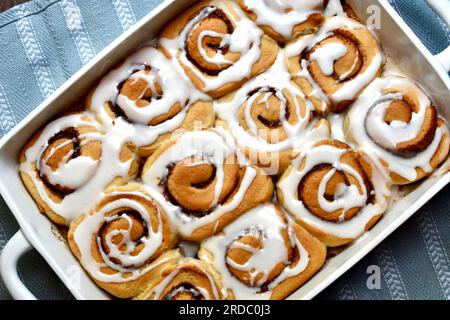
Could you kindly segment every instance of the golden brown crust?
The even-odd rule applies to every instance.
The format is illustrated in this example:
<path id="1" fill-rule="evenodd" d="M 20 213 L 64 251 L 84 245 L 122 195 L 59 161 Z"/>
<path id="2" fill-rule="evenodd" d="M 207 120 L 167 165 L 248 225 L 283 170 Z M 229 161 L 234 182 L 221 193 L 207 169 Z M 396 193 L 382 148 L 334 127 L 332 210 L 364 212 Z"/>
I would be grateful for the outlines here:
<path id="1" fill-rule="evenodd" d="M 212 98 L 219 98 L 237 88 L 247 80 L 259 74 L 271 66 L 276 59 L 279 49 L 278 45 L 274 40 L 264 34 L 260 40 L 260 57 L 252 67 L 249 77 L 233 82 L 229 82 L 218 88 L 207 92 Z M 173 39 L 177 38 L 192 18 L 203 9 L 208 6 L 209 1 L 202 1 L 190 7 L 165 27 L 160 34 L 160 39 L 164 38 Z M 215 30 L 224 33 L 232 31 L 231 21 L 226 15 L 233 15 L 235 19 L 239 19 L 234 7 L 225 0 L 226 12 L 221 9 L 216 9 L 221 13 L 205 17 L 198 25 L 196 29 L 209 30 Z M 197 42 L 198 32 L 194 34 L 189 34 L 187 38 L 188 42 L 186 46 L 189 50 L 186 53 L 197 69 L 208 77 L 213 77 L 232 65 L 222 65 L 222 69 L 218 70 L 212 69 L 211 64 L 201 59 L 196 47 Z M 189 67 L 179 60 L 185 72 L 198 89 L 205 91 L 205 84 Z M 217 43 L 211 43 L 217 41 L 217 38 L 205 37 L 209 39 L 210 43 L 203 48 L 207 51 L 212 47 L 217 46 Z M 226 52 L 227 59 L 234 62 L 239 60 L 239 56 L 231 52 Z M 171 55 L 161 46 L 163 51 L 169 56 Z M 213 19 L 215 22 L 208 23 Z"/>
<path id="2" fill-rule="evenodd" d="M 207 164 L 200 166 L 190 166 L 189 163 L 193 159 L 187 159 L 174 165 L 170 170 L 168 180 L 159 182 L 164 186 L 168 200 L 180 206 L 187 212 L 193 213 L 198 212 L 202 214 L 207 214 L 212 208 L 208 207 L 212 202 L 214 192 L 215 180 L 214 174 L 215 170 L 211 164 Z M 184 240 L 195 241 L 200 241 L 214 234 L 219 231 L 242 214 L 264 202 L 268 201 L 272 197 L 274 188 L 271 178 L 264 173 L 262 169 L 254 167 L 256 171 L 256 175 L 246 192 L 240 204 L 234 209 L 222 215 L 216 220 L 206 224 L 194 230 L 190 236 L 184 236 Z M 218 202 L 224 205 L 232 201 L 235 194 L 240 189 L 240 184 L 247 168 L 238 166 L 236 155 L 232 155 L 224 164 L 225 182 L 221 194 L 220 200 L 224 200 L 224 202 Z M 142 171 L 143 177 L 158 158 L 172 146 L 177 142 L 172 140 L 166 142 L 151 155 L 147 160 Z M 176 177 L 174 180 L 174 172 L 176 172 Z M 184 200 L 179 198 L 184 196 Z"/>
<path id="3" fill-rule="evenodd" d="M 143 292 L 134 299 L 138 300 L 222 300 L 225 298 L 222 293 L 221 277 L 211 265 L 203 261 L 192 258 L 183 258 L 176 264 L 170 265 L 162 270 L 156 278 L 148 283 L 149 284 Z M 206 291 L 207 296 L 204 295 Z"/>
<path id="4" fill-rule="evenodd" d="M 76 154 L 70 158 L 81 156 L 88 157 L 96 161 L 101 161 L 102 153 L 102 146 L 100 140 L 84 141 L 82 135 L 88 133 L 97 132 L 96 126 L 84 125 L 83 126 L 66 128 L 57 133 L 47 141 L 42 147 L 43 148 L 40 159 L 35 163 L 30 163 L 32 176 L 25 170 L 20 169 L 20 174 L 23 182 L 28 191 L 35 201 L 40 211 L 45 214 L 55 223 L 59 225 L 68 225 L 70 222 L 53 209 L 51 205 L 41 196 L 37 184 L 43 189 L 50 202 L 60 204 L 66 196 L 76 191 L 65 186 L 53 185 L 42 170 L 42 166 L 46 166 L 49 170 L 56 171 L 61 163 L 71 153 Z M 123 146 L 120 156 L 120 160 L 124 162 L 132 161 L 128 174 L 131 179 L 137 175 L 138 165 L 134 158 L 134 151 L 131 145 L 127 144 Z M 19 161 L 22 166 L 30 160 L 27 157 L 27 151 L 35 145 L 39 140 L 43 130 L 39 130 L 30 139 L 22 150 L 19 156 Z M 122 177 L 114 177 L 110 183 L 119 184 L 126 182 Z"/>
<path id="5" fill-rule="evenodd" d="M 287 297 L 305 283 L 316 273 L 320 270 L 325 262 L 327 252 L 326 248 L 319 240 L 309 233 L 298 224 L 293 224 L 292 228 L 297 238 L 300 240 L 301 244 L 309 254 L 309 262 L 305 270 L 302 271 L 299 275 L 286 279 L 275 288 L 271 296 L 271 300 L 281 300 Z"/>
<path id="6" fill-rule="evenodd" d="M 266 240 L 264 229 L 259 230 L 257 225 L 253 226 L 255 229 L 248 225 L 244 225 L 241 235 L 229 242 L 221 244 L 226 246 L 226 252 L 212 252 L 208 246 L 204 244 L 200 247 L 199 254 L 200 259 L 207 261 L 214 261 L 219 260 L 218 265 L 222 264 L 221 259 L 225 259 L 225 264 L 229 275 L 223 278 L 233 277 L 241 283 L 241 285 L 258 289 L 263 281 L 260 293 L 264 293 L 270 289 L 268 298 L 275 300 L 279 300 L 284 299 L 310 279 L 324 264 L 326 256 L 326 247 L 317 239 L 296 223 L 288 220 L 284 212 L 277 206 L 273 204 L 273 213 L 277 215 L 279 220 L 285 226 L 280 228 L 280 236 L 283 242 L 278 249 L 286 251 L 286 261 L 274 261 L 272 268 L 268 270 L 251 269 L 251 274 L 245 270 L 233 266 L 246 266 L 254 253 L 260 250 L 268 250 L 264 245 L 264 241 L 270 241 L 270 238 Z M 294 274 L 276 283 L 278 277 L 283 275 L 287 268 L 292 270 L 307 257 L 301 256 L 298 245 L 293 245 L 297 240 L 306 252 L 308 260 L 306 267 L 297 274 Z M 227 287 L 227 283 L 224 283 L 230 299 L 235 299 L 238 294 L 234 292 L 232 287 Z M 270 259 L 271 252 L 267 252 L 267 258 Z M 257 299 L 257 294 L 252 298 Z M 247 250 L 250 246 L 253 250 Z M 220 239 L 220 241 L 225 241 L 225 239 Z"/>
<path id="7" fill-rule="evenodd" d="M 337 170 L 329 180 L 326 186 L 324 197 L 331 200 L 335 198 L 335 195 L 341 184 L 352 185 L 356 186 L 361 193 L 363 187 L 369 196 L 374 193 L 373 178 L 374 165 L 370 161 L 367 155 L 363 153 L 353 151 L 350 146 L 342 142 L 334 140 L 324 140 L 313 145 L 316 147 L 323 145 L 328 145 L 338 149 L 347 150 L 341 157 L 339 162 L 352 168 L 362 179 L 364 185 L 360 185 L 358 179 L 352 175 L 343 171 Z M 307 173 L 299 183 L 297 195 L 298 199 L 302 202 L 306 209 L 314 215 L 325 221 L 333 223 L 342 223 L 341 218 L 345 221 L 353 219 L 365 207 L 356 207 L 345 210 L 341 208 L 333 212 L 329 212 L 321 208 L 318 198 L 318 189 L 325 175 L 333 169 L 331 165 L 327 164 L 315 166 L 311 171 Z M 344 238 L 335 236 L 304 220 L 299 218 L 295 221 L 303 227 L 328 247 L 338 247 L 352 242 L 356 238 Z M 283 191 L 277 185 L 277 198 L 280 204 L 289 211 L 285 201 Z M 365 230 L 368 230 L 382 217 L 382 213 L 373 217 L 365 226 Z M 277 183 L 279 184 L 290 175 L 294 169 L 291 165 L 283 174 Z M 377 199 L 369 197 L 366 204 L 377 201 Z"/>
<path id="8" fill-rule="evenodd" d="M 170 120 L 185 108 L 187 109 L 184 119 L 176 130 L 198 130 L 210 128 L 214 125 L 215 117 L 212 101 L 199 100 L 182 107 L 179 102 L 175 103 L 169 110 L 168 112 L 160 116 L 154 118 L 149 122 L 149 126 L 161 125 L 166 121 Z M 139 156 L 144 157 L 148 157 L 165 141 L 169 139 L 173 132 L 168 132 L 159 135 L 151 144 L 147 145 L 141 146 L 136 150 Z M 132 123 L 121 110 L 120 112 L 120 108 L 111 101 L 109 101 L 104 103 L 104 108 L 109 116 L 113 119 L 121 117 Z M 92 94 L 96 91 L 96 87 L 90 91 L 90 92 L 86 99 L 87 110 L 91 109 L 90 103 Z M 136 94 L 129 91 L 134 89 L 124 85 L 122 89 L 127 96 L 133 96 Z M 144 100 L 142 107 L 149 107 L 151 102 Z M 133 83 L 130 79 L 126 81 Z M 142 89 L 141 85 L 139 88 Z"/>
<path id="9" fill-rule="evenodd" d="M 385 141 L 380 141 L 365 128 L 367 136 L 382 150 L 393 155 L 397 156 L 399 163 L 403 158 L 406 159 L 422 154 L 433 142 L 439 129 L 442 135 L 440 142 L 435 152 L 429 161 L 429 168 L 425 169 L 419 167 L 415 167 L 416 177 L 410 180 L 391 170 L 389 160 L 380 151 L 379 158 L 379 162 L 385 167 L 394 185 L 404 185 L 413 183 L 422 179 L 434 171 L 440 164 L 446 160 L 450 149 L 450 133 L 447 123 L 439 116 L 435 107 L 427 102 L 426 94 L 416 85 L 406 78 L 397 77 L 395 82 L 389 84 L 387 88 L 383 87 L 380 92 L 385 95 L 394 94 L 400 94 L 401 98 L 393 99 L 386 102 L 383 101 L 379 103 L 389 103 L 386 108 L 383 120 L 388 126 L 394 121 L 407 124 L 411 122 L 414 116 L 423 113 L 423 121 L 414 136 L 408 140 L 392 145 Z M 344 121 L 344 130 L 347 140 L 351 141 L 357 144 L 358 138 L 350 130 L 352 120 L 351 116 L 347 116 Z M 367 109 L 366 117 L 368 117 L 372 109 Z M 422 111 L 421 108 L 427 108 Z"/>
<path id="10" fill-rule="evenodd" d="M 416 168 L 416 173 L 417 175 L 415 180 L 411 181 L 393 172 L 389 173 L 393 183 L 393 184 L 400 185 L 406 185 L 420 180 L 426 177 L 433 171 L 441 165 L 448 157 L 450 150 L 450 132 L 448 127 L 446 123 L 441 117 L 437 119 L 438 126 L 442 131 L 442 137 L 438 147 L 435 153 L 431 159 L 429 163 L 431 168 L 431 172 L 426 172 L 420 168 Z M 388 169 L 388 164 L 382 160 L 383 165 Z"/>
<path id="11" fill-rule="evenodd" d="M 86 267 L 82 259 L 89 259 L 89 257 L 82 257 L 77 243 L 74 238 L 74 234 L 86 218 L 90 215 L 97 215 L 105 206 L 118 199 L 126 198 L 138 202 L 146 208 L 152 225 L 146 226 L 140 220 L 133 217 L 133 215 L 129 215 L 128 219 L 120 218 L 121 213 L 133 209 L 128 209 L 124 207 L 118 208 L 114 211 L 109 211 L 105 213 L 105 217 L 110 217 L 119 214 L 119 218 L 98 226 L 97 234 L 91 234 L 91 254 L 93 259 L 92 263 L 104 264 L 103 254 L 109 255 L 109 246 L 105 243 L 107 235 L 115 230 L 125 230 L 129 227 L 129 223 L 132 223 L 130 234 L 131 241 L 136 241 L 136 246 L 133 252 L 134 256 L 138 254 L 144 249 L 145 244 L 141 243 L 139 239 L 146 236 L 145 233 L 146 228 L 150 228 L 154 231 L 161 227 L 162 236 L 162 242 L 160 246 L 148 259 L 145 264 L 139 267 L 140 269 L 145 268 L 150 268 L 150 271 L 144 273 L 134 280 L 119 282 L 106 282 L 98 280 L 94 274 L 90 274 L 87 268 L 88 273 L 94 281 L 99 286 L 112 295 L 121 298 L 130 298 L 135 296 L 142 292 L 149 281 L 156 277 L 162 268 L 175 263 L 181 256 L 179 250 L 167 250 L 173 247 L 177 241 L 176 235 L 173 231 L 169 219 L 157 204 L 146 199 L 148 196 L 143 188 L 136 183 L 120 186 L 112 185 L 104 191 L 106 195 L 92 211 L 86 215 L 81 216 L 71 224 L 68 234 L 68 243 L 70 248 L 77 259 Z M 100 270 L 102 274 L 110 275 L 121 273 L 123 279 L 126 279 L 126 274 L 115 269 L 105 264 Z M 111 242 L 115 245 L 119 238 L 113 237 Z M 157 216 L 158 212 L 161 219 L 161 226 L 159 224 Z M 119 247 L 119 251 L 126 248 Z M 128 267 L 123 265 L 124 270 Z"/>

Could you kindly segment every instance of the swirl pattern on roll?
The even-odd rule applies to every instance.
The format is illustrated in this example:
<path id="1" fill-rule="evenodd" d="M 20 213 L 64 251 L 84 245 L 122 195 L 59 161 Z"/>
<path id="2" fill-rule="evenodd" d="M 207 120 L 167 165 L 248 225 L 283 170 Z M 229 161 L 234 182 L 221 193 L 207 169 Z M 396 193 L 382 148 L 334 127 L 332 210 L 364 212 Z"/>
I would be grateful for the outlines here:
<path id="1" fill-rule="evenodd" d="M 286 47 L 289 69 L 295 81 L 312 101 L 316 108 L 317 112 L 326 113 L 330 110 L 338 113 L 344 111 L 358 96 L 361 91 L 375 78 L 380 74 L 384 59 L 382 51 L 376 39 L 366 26 L 350 18 L 338 16 L 327 19 L 317 33 L 300 37 Z"/>
<path id="2" fill-rule="evenodd" d="M 81 214 L 83 210 L 87 210 L 98 200 L 98 196 L 105 187 L 116 179 L 127 180 L 134 176 L 137 170 L 132 149 L 128 144 L 118 144 L 106 139 L 106 135 L 98 123 L 85 113 L 77 113 L 62 117 L 50 123 L 42 130 L 35 134 L 25 147 L 20 156 L 20 173 L 25 184 L 42 212 L 46 213 L 55 223 L 67 225 Z"/>
<path id="3" fill-rule="evenodd" d="M 269 35 L 280 43 L 284 43 L 291 39 L 302 35 L 314 33 L 324 21 L 324 16 L 332 16 L 337 14 L 344 15 L 344 10 L 339 0 L 326 1 L 322 0 L 293 1 L 287 0 L 239 0 L 238 2 L 243 9 L 255 23 Z"/>
<path id="4" fill-rule="evenodd" d="M 346 136 L 374 159 L 380 166 L 386 168 L 393 182 L 397 184 L 406 184 L 417 181 L 432 172 L 441 162 L 445 160 L 449 152 L 450 142 L 450 135 L 448 127 L 444 120 L 438 116 L 435 108 L 426 94 L 412 81 L 406 78 L 394 76 L 377 79 L 366 89 L 355 103 L 346 119 Z"/>
<path id="5" fill-rule="evenodd" d="M 170 133 L 179 128 L 186 129 L 192 129 L 197 123 L 199 128 L 205 128 L 212 125 L 214 117 L 210 98 L 196 90 L 190 82 L 163 53 L 152 47 L 144 47 L 129 57 L 118 67 L 106 75 L 88 97 L 88 110 L 95 113 L 105 127 L 116 131 L 137 146 L 142 156 L 148 156 Z"/>
<path id="6" fill-rule="evenodd" d="M 277 193 L 278 199 L 285 209 L 304 227 L 329 247 L 339 246 L 351 242 L 373 226 L 376 222 L 388 208 L 390 193 L 389 185 L 384 176 L 369 159 L 365 154 L 355 152 L 345 143 L 335 140 L 323 140 L 302 151 L 283 175 L 277 185 Z"/>
<path id="7" fill-rule="evenodd" d="M 271 198 L 273 191 L 273 185 L 271 179 L 260 170 L 247 164 L 243 158 L 237 151 L 233 137 L 224 130 L 217 129 L 205 131 L 186 132 L 166 143 L 153 153 L 144 165 L 142 179 L 145 184 L 157 189 L 163 198 L 159 202 L 163 204 L 166 211 L 172 213 L 173 220 L 183 238 L 187 240 L 198 241 L 219 231 L 238 216 L 246 211 Z"/>
<path id="8" fill-rule="evenodd" d="M 279 48 L 275 41 L 265 35 L 240 9 L 233 1 L 201 1 L 188 9 L 165 28 L 160 35 L 160 45 L 170 57 L 175 58 L 195 85 L 201 90 L 216 98 L 222 96 L 237 87 L 243 82 L 267 69 L 275 60 Z"/>
<path id="9" fill-rule="evenodd" d="M 172 248 L 176 242 L 176 238 L 167 215 L 141 185 L 134 183 L 122 186 L 112 186 L 106 190 L 105 195 L 92 211 L 76 220 L 71 226 L 68 235 L 69 245 L 75 255 L 96 283 L 104 289 L 115 296 L 123 298 L 133 297 L 140 293 L 147 282 L 153 277 L 153 273 L 164 264 L 177 258 L 180 254 L 172 252 L 164 254 L 166 250 Z"/>
<path id="10" fill-rule="evenodd" d="M 228 226 L 219 234 L 204 241 L 201 246 L 199 253 L 199 258 L 210 263 L 219 271 L 223 280 L 224 290 L 234 299 L 242 300 L 255 299 L 283 299 L 309 279 L 322 265 L 325 259 L 326 251 L 325 247 L 302 228 L 291 220 L 278 208 L 270 203 L 251 210 Z"/>
<path id="11" fill-rule="evenodd" d="M 215 102 L 214 107 L 220 119 L 226 123 L 222 124 L 230 130 L 247 157 L 251 162 L 266 170 L 267 174 L 276 175 L 283 171 L 289 164 L 292 156 L 307 140 L 311 142 L 321 135 L 318 131 L 324 131 L 324 135 L 328 134 L 328 127 L 321 121 L 313 121 L 314 113 L 314 107 L 297 86 L 291 81 L 291 77 L 285 66 L 284 53 L 281 51 L 276 61 L 271 68 L 245 84 L 238 90 Z"/>
<path id="12" fill-rule="evenodd" d="M 160 276 L 150 283 L 148 287 L 135 299 L 140 300 L 223 300 L 224 298 L 221 285 L 220 276 L 212 266 L 202 261 L 192 258 L 182 258 L 176 265 L 172 265 L 162 270 Z"/>

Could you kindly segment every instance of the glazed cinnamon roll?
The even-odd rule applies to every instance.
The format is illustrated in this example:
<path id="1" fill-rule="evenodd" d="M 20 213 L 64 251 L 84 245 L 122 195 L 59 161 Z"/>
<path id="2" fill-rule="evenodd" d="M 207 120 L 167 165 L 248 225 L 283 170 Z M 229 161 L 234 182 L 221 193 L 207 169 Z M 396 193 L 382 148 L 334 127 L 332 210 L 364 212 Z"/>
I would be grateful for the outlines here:
<path id="1" fill-rule="evenodd" d="M 188 9 L 171 23 L 164 28 L 160 35 L 160 45 L 167 55 L 177 60 L 196 87 L 215 98 L 222 96 L 236 88 L 245 81 L 267 69 L 275 61 L 279 48 L 276 42 L 264 34 L 240 9 L 233 1 L 201 1 Z"/>
<path id="2" fill-rule="evenodd" d="M 173 64 L 163 53 L 152 47 L 145 47 L 128 58 L 117 68 L 105 76 L 90 94 L 87 100 L 88 110 L 94 112 L 101 123 L 112 129 L 116 128 L 117 133 L 132 141 L 138 148 L 139 153 L 143 156 L 147 156 L 163 142 L 174 130 L 179 128 L 189 130 L 195 128 L 200 129 L 210 127 L 215 119 L 210 98 L 196 90 L 190 82 Z"/>
<path id="3" fill-rule="evenodd" d="M 64 116 L 50 123 L 30 139 L 20 154 L 20 174 L 27 189 L 37 204 L 40 211 L 46 214 L 54 222 L 61 225 L 67 225 L 85 211 L 89 209 L 98 199 L 98 194 L 110 183 L 129 180 L 137 174 L 138 167 L 134 158 L 133 148 L 127 143 L 118 144 L 105 140 L 106 136 L 99 124 L 86 113 L 77 113 Z M 105 159 L 105 154 L 109 155 L 109 159 Z"/>
<path id="4" fill-rule="evenodd" d="M 214 268 L 209 263 L 192 258 L 182 258 L 176 265 L 172 265 L 162 270 L 161 274 L 135 299 L 140 300 L 223 300 L 224 298 L 222 291 L 220 276 Z"/>
<path id="5" fill-rule="evenodd" d="M 199 241 L 219 231 L 236 218 L 250 209 L 270 199 L 273 193 L 273 185 L 271 179 L 264 174 L 262 170 L 247 164 L 237 152 L 233 138 L 226 131 L 219 129 L 205 131 L 186 132 L 165 143 L 149 157 L 143 168 L 142 179 L 145 184 L 156 189 L 163 197 L 160 201 L 167 212 L 172 212 L 174 223 L 183 239 L 191 241 Z"/>
<path id="6" fill-rule="evenodd" d="M 421 179 L 436 169 L 447 157 L 449 152 L 450 136 L 448 127 L 444 120 L 437 115 L 437 111 L 428 97 L 417 85 L 407 78 L 392 76 L 376 79 L 362 94 L 352 107 L 346 119 L 346 136 L 349 140 L 353 141 L 382 167 L 386 167 L 393 184 L 408 184 Z"/>
<path id="7" fill-rule="evenodd" d="M 305 148 L 293 162 L 280 179 L 277 185 L 277 197 L 282 206 L 304 227 L 329 247 L 339 246 L 349 243 L 371 228 L 387 209 L 390 192 L 389 186 L 384 176 L 370 160 L 366 154 L 354 152 L 346 143 L 335 140 L 323 140 L 309 148 Z"/>
<path id="8" fill-rule="evenodd" d="M 175 262 L 182 256 L 178 250 L 166 251 L 175 245 L 176 237 L 172 229 L 169 219 L 164 211 L 146 191 L 144 187 L 136 183 L 126 185 L 109 187 L 100 202 L 90 212 L 76 220 L 70 227 L 68 235 L 68 240 L 71 250 L 94 281 L 102 288 L 116 297 L 125 298 L 134 297 L 143 291 L 147 283 L 157 275 L 159 270 L 168 264 Z"/>
<path id="9" fill-rule="evenodd" d="M 291 220 L 277 207 L 271 204 L 267 204 L 258 207 L 245 214 L 228 226 L 220 233 L 204 241 L 201 245 L 199 253 L 200 259 L 209 262 L 218 270 L 223 280 L 223 286 L 230 298 L 241 300 L 268 299 L 280 300 L 286 297 L 298 288 L 316 273 L 324 263 L 326 252 L 325 246 L 300 226 Z"/>
<path id="10" fill-rule="evenodd" d="M 279 42 L 284 43 L 290 39 L 302 35 L 314 33 L 322 24 L 324 19 L 322 14 L 328 1 L 320 0 L 301 1 L 279 0 L 275 1 L 269 0 L 238 0 L 239 5 L 260 28 L 267 34 Z"/>
<path id="11" fill-rule="evenodd" d="M 308 140 L 312 140 L 319 130 L 325 131 L 325 137 L 330 133 L 325 120 L 313 122 L 314 112 L 314 107 L 299 88 L 291 81 L 291 77 L 285 66 L 284 55 L 281 51 L 276 62 L 270 69 L 246 83 L 239 89 L 227 95 L 214 103 L 214 107 L 220 120 L 216 124 L 228 127 L 246 156 L 251 162 L 266 170 L 269 175 L 276 175 L 284 171 L 290 163 L 292 155 Z"/>
<path id="12" fill-rule="evenodd" d="M 384 57 L 378 42 L 366 26 L 352 19 L 346 17 L 336 16 L 326 20 L 317 33 L 300 37 L 288 45 L 286 49 L 289 68 L 294 80 L 311 100 L 319 113 L 326 113 L 330 110 L 337 113 L 344 111 L 358 96 L 363 89 L 375 78 L 380 74 L 384 61 Z"/>

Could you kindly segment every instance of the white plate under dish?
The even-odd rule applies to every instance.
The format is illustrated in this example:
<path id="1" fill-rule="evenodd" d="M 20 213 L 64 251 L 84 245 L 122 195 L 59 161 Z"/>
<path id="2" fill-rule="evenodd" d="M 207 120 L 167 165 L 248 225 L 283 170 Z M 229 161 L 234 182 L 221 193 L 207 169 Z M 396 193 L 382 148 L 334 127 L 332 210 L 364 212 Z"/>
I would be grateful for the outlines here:
<path id="1" fill-rule="evenodd" d="M 194 1 L 178 0 L 167 0 L 160 5 L 106 48 L 72 77 L 19 124 L 0 141 L 0 192 L 18 221 L 21 228 L 5 247 L 0 258 L 0 269 L 4 282 L 15 299 L 34 299 L 33 295 L 20 280 L 17 271 L 17 260 L 27 251 L 34 247 L 44 258 L 76 299 L 110 299 L 108 295 L 91 281 L 63 241 L 59 240 L 50 221 L 40 212 L 24 187 L 18 173 L 18 156 L 21 149 L 32 134 L 56 115 L 67 109 L 71 102 L 86 93 L 89 87 L 135 48 L 157 34 L 161 27 Z M 400 72 L 414 79 L 424 87 L 438 107 L 441 115 L 450 123 L 450 107 L 445 106 L 450 100 L 450 79 L 447 73 L 450 69 L 450 47 L 435 58 L 425 47 L 386 0 L 347 0 L 362 20 L 375 10 L 379 10 L 381 25 L 381 29 L 376 30 L 386 54 Z M 360 260 L 450 182 L 450 160 L 440 170 L 422 183 L 412 192 L 394 204 L 379 223 L 361 238 L 350 245 L 338 255 L 328 260 L 325 266 L 309 281 L 302 287 L 291 295 L 288 299 L 311 299 L 324 289 Z M 434 9 L 450 24 L 450 3 L 446 0 L 427 0 Z"/>

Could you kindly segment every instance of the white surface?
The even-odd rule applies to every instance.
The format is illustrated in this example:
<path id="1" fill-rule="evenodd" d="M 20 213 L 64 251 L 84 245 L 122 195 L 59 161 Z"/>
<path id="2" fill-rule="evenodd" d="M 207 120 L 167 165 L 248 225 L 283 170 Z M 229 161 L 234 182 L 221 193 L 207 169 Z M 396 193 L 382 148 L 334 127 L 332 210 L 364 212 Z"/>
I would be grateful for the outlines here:
<path id="1" fill-rule="evenodd" d="M 34 296 L 25 286 L 21 281 L 18 274 L 17 267 L 18 262 L 21 256 L 33 248 L 20 230 L 8 241 L 8 243 L 4 248 L 0 257 L 0 272 L 3 279 L 13 298 L 17 300 L 37 300 Z"/>
<path id="2" fill-rule="evenodd" d="M 182 1 L 170 0 L 164 2 L 148 15 L 116 40 L 78 72 L 11 131 L 0 142 L 0 192 L 17 219 L 23 233 L 30 242 L 40 253 L 67 287 L 77 299 L 109 299 L 108 295 L 93 283 L 73 256 L 65 243 L 57 239 L 48 219 L 39 212 L 34 202 L 25 189 L 18 173 L 18 155 L 22 147 L 34 131 L 63 110 L 81 93 L 85 93 L 94 82 L 134 48 L 147 41 L 149 36 L 157 33 L 160 27 L 193 1 Z M 386 0 L 350 0 L 350 4 L 361 17 L 366 18 L 368 5 L 378 5 L 381 10 L 382 29 L 376 31 L 386 53 L 402 73 L 420 82 L 439 108 L 440 114 L 450 121 L 450 108 L 444 108 L 450 100 L 450 80 L 447 74 L 450 62 L 445 70 L 437 59 L 431 55 L 417 37 L 399 16 Z M 447 173 L 440 177 L 434 175 L 422 183 L 417 189 L 397 203 L 393 207 L 374 228 L 335 257 L 329 260 L 319 273 L 301 288 L 291 295 L 288 299 L 311 299 L 344 273 L 396 229 L 432 197 L 450 182 L 450 174 Z M 2 255 L 2 275 L 8 288 L 15 298 L 31 298 L 17 276 L 16 261 L 23 252 L 26 246 L 19 233 L 11 239 Z M 440 55 L 441 61 L 449 61 L 448 50 Z M 3 270 L 3 264 L 8 267 Z"/>

